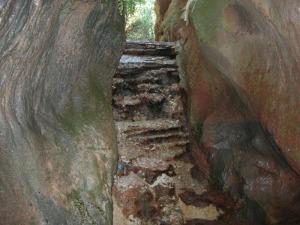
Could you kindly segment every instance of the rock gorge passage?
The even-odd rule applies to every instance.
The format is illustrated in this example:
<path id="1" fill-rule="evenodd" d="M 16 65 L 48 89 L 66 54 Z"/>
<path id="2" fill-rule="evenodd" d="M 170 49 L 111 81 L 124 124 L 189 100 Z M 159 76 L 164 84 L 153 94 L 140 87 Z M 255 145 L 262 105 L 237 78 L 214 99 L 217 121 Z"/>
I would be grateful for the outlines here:
<path id="1" fill-rule="evenodd" d="M 120 66 L 117 70 L 125 45 L 124 18 L 119 12 L 117 0 L 21 0 L 0 0 L 0 225 L 64 224 L 71 225 L 155 224 L 280 225 L 300 225 L 300 43 L 300 0 L 155 0 L 155 9 L 157 20 L 155 27 L 155 38 L 159 43 L 128 42 Z"/>

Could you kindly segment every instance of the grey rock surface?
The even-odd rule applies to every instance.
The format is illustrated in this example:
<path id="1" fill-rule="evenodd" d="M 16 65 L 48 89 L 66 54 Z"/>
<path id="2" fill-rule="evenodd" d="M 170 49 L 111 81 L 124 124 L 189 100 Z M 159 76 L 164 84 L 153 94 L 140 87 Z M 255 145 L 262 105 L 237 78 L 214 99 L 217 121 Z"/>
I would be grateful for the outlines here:
<path id="1" fill-rule="evenodd" d="M 111 187 L 117 159 L 116 135 L 113 120 L 111 105 L 111 92 L 112 78 L 122 52 L 125 39 L 123 32 L 123 20 L 118 13 L 117 1 L 78 1 L 56 0 L 49 1 L 33 0 L 16 1 L 12 0 L 0 0 L 0 146 L 0 224 L 99 224 L 108 225 L 112 223 Z"/>

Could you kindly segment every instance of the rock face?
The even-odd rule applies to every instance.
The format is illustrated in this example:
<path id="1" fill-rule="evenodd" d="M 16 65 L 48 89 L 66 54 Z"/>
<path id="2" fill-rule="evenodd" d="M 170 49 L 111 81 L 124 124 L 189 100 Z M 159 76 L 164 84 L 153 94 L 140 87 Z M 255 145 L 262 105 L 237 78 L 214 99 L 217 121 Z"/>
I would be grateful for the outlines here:
<path id="1" fill-rule="evenodd" d="M 160 32 L 161 22 L 162 24 L 165 15 L 168 9 L 171 2 L 171 0 L 156 0 L 154 9 L 156 14 L 156 18 L 155 29 L 154 29 L 156 34 L 157 34 Z M 159 35 L 155 35 L 157 36 Z"/>
<path id="2" fill-rule="evenodd" d="M 251 224 L 260 224 L 281 222 L 285 224 L 300 219 L 300 206 L 299 202 L 300 192 L 300 142 L 298 137 L 300 133 L 299 125 L 300 121 L 300 82 L 299 77 L 300 65 L 299 61 L 300 55 L 300 1 L 242 0 L 214 1 L 208 0 L 196 0 L 192 1 L 172 0 L 156 35 L 156 40 L 167 40 L 172 41 L 179 40 L 182 45 L 182 50 L 179 55 L 180 66 L 186 77 L 186 87 L 189 99 L 190 122 L 198 145 L 193 151 L 195 159 L 201 163 L 204 159 L 197 156 L 200 151 L 204 152 L 210 165 L 210 188 L 223 193 L 229 193 L 234 200 L 241 203 L 240 217 L 248 217 Z"/>
<path id="3" fill-rule="evenodd" d="M 117 159 L 116 135 L 113 120 L 111 105 L 111 92 L 112 78 L 122 52 L 124 40 L 123 29 L 123 21 L 118 14 L 117 1 L 78 1 L 56 0 L 50 1 L 30 0 L 18 1 L 2 0 L 0 4 L 1 15 L 0 26 L 0 93 L 0 207 L 0 224 L 100 224 L 105 225 L 112 224 L 112 211 L 111 190 Z"/>

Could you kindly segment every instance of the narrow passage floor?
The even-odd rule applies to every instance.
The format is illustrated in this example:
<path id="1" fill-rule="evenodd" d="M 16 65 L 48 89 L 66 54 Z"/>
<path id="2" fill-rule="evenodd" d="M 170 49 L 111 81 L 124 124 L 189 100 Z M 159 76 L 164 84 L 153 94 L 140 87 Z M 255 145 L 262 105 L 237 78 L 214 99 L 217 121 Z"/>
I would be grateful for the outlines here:
<path id="1" fill-rule="evenodd" d="M 119 162 L 113 190 L 114 206 L 114 225 L 159 224 L 171 225 L 194 224 L 210 224 L 224 212 L 212 203 L 202 201 L 199 197 L 205 192 L 206 181 L 200 182 L 193 178 L 197 172 L 195 167 L 188 158 L 189 140 L 189 134 L 184 104 L 185 100 L 184 90 L 180 87 L 180 78 L 176 61 L 176 49 L 174 43 L 156 43 L 128 41 L 118 69 L 113 80 L 113 100 L 114 118 L 118 133 Z"/>

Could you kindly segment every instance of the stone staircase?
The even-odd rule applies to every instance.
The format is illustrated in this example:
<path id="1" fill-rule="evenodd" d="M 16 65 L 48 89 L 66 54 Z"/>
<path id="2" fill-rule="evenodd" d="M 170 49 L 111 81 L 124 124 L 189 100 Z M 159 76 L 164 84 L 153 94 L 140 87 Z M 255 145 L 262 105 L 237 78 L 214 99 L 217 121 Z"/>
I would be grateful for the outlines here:
<path id="1" fill-rule="evenodd" d="M 195 180 L 192 176 L 192 172 L 195 166 L 188 160 L 189 136 L 186 115 L 184 110 L 185 98 L 184 91 L 180 85 L 180 79 L 176 61 L 176 49 L 174 43 L 157 43 L 128 41 L 118 69 L 113 80 L 113 98 L 114 118 L 118 133 L 119 162 L 113 189 L 114 209 L 114 225 L 157 224 L 173 225 L 192 224 L 192 221 L 201 220 L 209 221 L 217 219 L 222 212 L 213 205 L 206 203 L 195 205 L 193 200 L 188 199 L 201 195 L 205 191 L 206 183 Z"/>

